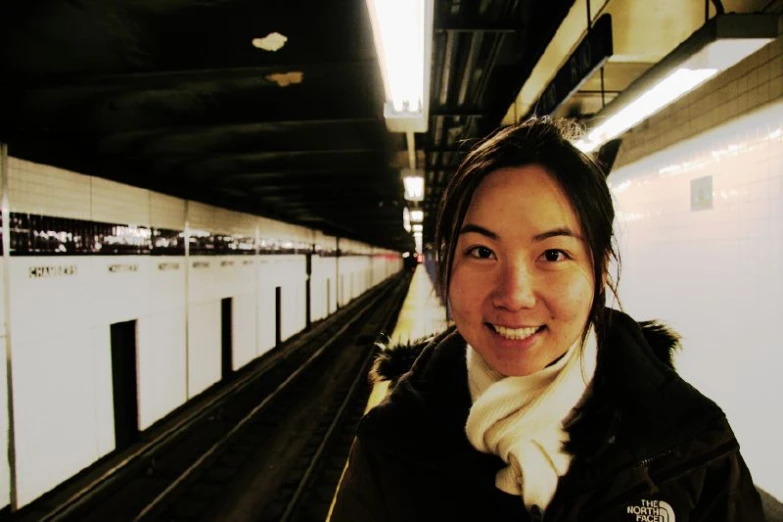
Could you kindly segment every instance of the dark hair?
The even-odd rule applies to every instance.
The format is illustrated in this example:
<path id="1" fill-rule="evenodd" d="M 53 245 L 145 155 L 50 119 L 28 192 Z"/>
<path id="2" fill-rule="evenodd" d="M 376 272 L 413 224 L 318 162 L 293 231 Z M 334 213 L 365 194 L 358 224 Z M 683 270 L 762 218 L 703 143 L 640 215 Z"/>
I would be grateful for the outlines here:
<path id="1" fill-rule="evenodd" d="M 595 327 L 599 342 L 603 337 L 605 328 L 603 311 L 606 303 L 605 285 L 609 287 L 616 296 L 616 283 L 608 275 L 609 262 L 613 257 L 617 262 L 619 279 L 619 257 L 613 243 L 614 208 L 603 170 L 593 159 L 574 146 L 571 141 L 578 137 L 580 129 L 576 124 L 567 120 L 554 120 L 546 117 L 531 119 L 516 125 L 499 129 L 476 145 L 463 160 L 454 176 L 450 180 L 441 201 L 435 231 L 435 249 L 438 267 L 438 289 L 444 302 L 448 304 L 448 293 L 452 267 L 458 235 L 474 193 L 481 182 L 487 175 L 501 168 L 540 165 L 555 178 L 567 196 L 578 218 L 591 256 L 594 279 L 594 297 L 588 320 Z M 607 274 L 606 285 L 602 279 Z M 582 337 L 588 333 L 586 327 Z"/>

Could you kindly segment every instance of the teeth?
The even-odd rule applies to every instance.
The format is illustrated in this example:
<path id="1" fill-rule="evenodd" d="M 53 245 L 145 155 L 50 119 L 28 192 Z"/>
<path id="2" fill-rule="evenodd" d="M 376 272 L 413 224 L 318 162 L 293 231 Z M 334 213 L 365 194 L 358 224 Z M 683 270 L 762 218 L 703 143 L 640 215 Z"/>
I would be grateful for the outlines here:
<path id="1" fill-rule="evenodd" d="M 521 340 L 526 338 L 536 333 L 539 329 L 539 327 L 522 328 L 518 329 L 513 329 L 502 326 L 492 325 L 496 332 L 502 336 L 509 339 L 516 340 Z"/>

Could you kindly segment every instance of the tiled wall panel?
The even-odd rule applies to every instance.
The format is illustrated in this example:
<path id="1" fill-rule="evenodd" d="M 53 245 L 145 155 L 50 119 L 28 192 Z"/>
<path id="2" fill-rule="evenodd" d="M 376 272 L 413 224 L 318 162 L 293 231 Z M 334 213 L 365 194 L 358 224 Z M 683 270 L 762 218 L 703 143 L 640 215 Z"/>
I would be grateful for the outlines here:
<path id="1" fill-rule="evenodd" d="M 67 218 L 90 219 L 91 178 L 86 176 L 57 168 L 8 157 L 9 181 L 9 202 L 11 211 L 34 214 L 49 214 Z"/>
<path id="2" fill-rule="evenodd" d="M 305 295 L 306 260 L 305 255 L 282 255 L 277 257 L 274 270 L 276 283 L 281 287 L 281 340 L 284 341 L 304 328 L 306 324 Z"/>
<path id="3" fill-rule="evenodd" d="M 196 230 L 210 230 L 213 225 L 216 208 L 199 202 L 188 201 L 187 206 L 187 216 L 189 228 Z"/>
<path id="4" fill-rule="evenodd" d="M 10 469 L 7 451 L 3 451 L 0 455 L 0 509 L 10 503 Z M 4 282 L 3 278 L 4 266 L 4 262 L 0 262 L 0 349 L 5 356 L 6 351 L 6 329 L 4 311 Z M 0 365 L 0 405 L 8 405 L 8 396 L 7 367 L 6 358 L 4 357 Z M 0 414 L 0 448 L 8 448 L 9 426 L 9 420 L 8 416 L 4 414 Z"/>
<path id="5" fill-rule="evenodd" d="M 94 411 L 95 427 L 93 431 L 96 443 L 96 453 L 99 458 L 115 449 L 112 365 L 111 354 L 111 337 L 109 325 L 94 325 L 90 330 L 90 338 L 92 350 L 92 382 L 94 398 Z"/>
<path id="6" fill-rule="evenodd" d="M 257 322 L 256 327 L 258 343 L 257 350 L 258 355 L 265 353 L 275 347 L 275 330 L 276 326 L 275 307 L 275 285 L 273 280 L 269 277 L 270 265 L 273 260 L 273 256 L 269 256 L 259 259 L 257 266 L 257 290 L 256 294 L 257 302 Z"/>
<path id="7" fill-rule="evenodd" d="M 8 458 L 8 452 L 4 451 L 0 456 L 0 509 L 6 506 L 10 503 L 10 468 Z M 6 364 L 5 359 L 0 364 L 0 400 L 4 406 L 7 404 L 8 397 L 7 394 L 8 388 Z M 0 416 L 0 447 L 4 448 L 8 448 L 9 424 L 8 416 L 4 414 Z M 0 346 L 5 353 L 6 342 L 6 338 L 3 334 L 0 338 Z"/>
<path id="8" fill-rule="evenodd" d="M 316 320 L 324 318 L 328 313 L 329 306 L 326 299 L 333 300 L 334 289 L 329 293 L 326 286 L 334 280 L 335 268 L 334 258 L 328 257 L 313 256 L 312 261 L 311 288 L 311 319 Z M 331 309 L 334 310 L 333 304 Z"/>
<path id="9" fill-rule="evenodd" d="M 174 309 L 184 309 L 186 305 L 186 274 L 188 262 L 184 256 L 152 256 L 147 262 L 149 266 L 148 276 L 149 293 L 148 308 L 145 312 L 152 313 Z"/>
<path id="10" fill-rule="evenodd" d="M 215 300 L 196 303 L 191 302 L 189 306 L 188 321 L 188 386 L 189 399 L 195 396 L 220 380 L 221 376 L 221 311 L 220 300 Z"/>
<path id="11" fill-rule="evenodd" d="M 783 258 L 783 99 L 615 170 L 608 178 L 617 201 L 618 227 L 622 256 L 621 300 L 626 310 L 639 319 L 661 318 L 683 333 L 685 349 L 677 356 L 677 366 L 685 378 L 724 408 L 741 444 L 744 456 L 758 485 L 783 500 L 783 481 L 780 474 L 783 458 L 778 435 L 783 429 L 781 415 L 771 414 L 783 395 L 783 358 L 779 330 L 783 309 L 783 270 L 779 261 Z"/>
<path id="12" fill-rule="evenodd" d="M 149 204 L 150 212 L 150 225 L 154 227 L 175 230 L 184 230 L 185 226 L 185 200 L 151 191 L 149 193 L 150 200 Z"/>
<path id="13" fill-rule="evenodd" d="M 91 286 L 83 289 L 88 291 L 90 296 L 89 303 L 84 303 L 90 311 L 90 323 L 100 325 L 135 320 L 150 309 L 150 301 L 152 269 L 157 270 L 156 260 L 146 256 L 90 256 L 89 261 L 90 265 L 88 269 L 92 275 Z"/>
<path id="14" fill-rule="evenodd" d="M 138 345 L 137 349 L 139 428 L 143 430 L 186 401 L 186 325 L 184 307 L 160 311 L 141 317 L 137 325 Z"/>
<path id="15" fill-rule="evenodd" d="M 233 369 L 237 370 L 257 357 L 256 328 L 255 318 L 257 313 L 256 308 L 257 306 L 254 292 L 249 292 L 234 296 L 232 306 L 232 361 Z"/>
<path id="16" fill-rule="evenodd" d="M 25 504 L 93 462 L 101 456 L 103 430 L 98 419 L 103 414 L 102 397 L 112 397 L 112 389 L 97 389 L 96 370 L 110 374 L 110 367 L 96 368 L 100 362 L 93 350 L 92 332 L 88 329 L 49 331 L 48 336 L 14 343 L 15 349 L 13 362 L 17 480 L 19 504 Z"/>
<path id="17" fill-rule="evenodd" d="M 150 199 L 149 190 L 139 188 L 99 178 L 91 177 L 91 219 L 98 222 L 117 223 L 144 226 L 150 226 Z"/>

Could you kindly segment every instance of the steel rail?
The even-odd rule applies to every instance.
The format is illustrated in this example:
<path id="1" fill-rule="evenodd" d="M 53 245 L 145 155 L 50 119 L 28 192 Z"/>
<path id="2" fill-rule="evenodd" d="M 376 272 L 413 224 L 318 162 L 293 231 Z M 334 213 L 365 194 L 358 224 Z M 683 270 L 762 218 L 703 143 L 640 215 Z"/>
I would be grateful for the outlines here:
<path id="1" fill-rule="evenodd" d="M 327 341 L 301 365 L 258 404 L 229 430 L 221 439 L 216 442 L 160 493 L 134 518 L 132 522 L 141 522 L 156 511 L 174 491 L 189 479 L 209 459 L 230 443 L 233 438 L 246 424 L 250 422 L 282 393 L 305 371 L 320 358 L 323 353 L 339 340 L 342 335 L 349 329 L 375 305 L 390 290 L 386 288 L 376 296 L 366 308 L 345 324 Z"/>
<path id="2" fill-rule="evenodd" d="M 351 403 L 361 382 L 366 379 L 366 372 L 372 361 L 375 350 L 369 350 L 360 367 L 364 370 L 357 373 L 336 414 L 333 418 L 327 430 L 302 477 L 279 522 L 288 522 L 298 505 L 300 499 L 308 486 L 310 477 L 314 472 L 327 445 L 331 442 L 332 434 L 341 422 L 345 411 Z M 388 329 L 390 321 L 395 315 L 397 308 L 401 305 L 405 296 L 403 292 L 401 297 L 397 296 L 391 311 L 383 322 L 383 330 Z"/>

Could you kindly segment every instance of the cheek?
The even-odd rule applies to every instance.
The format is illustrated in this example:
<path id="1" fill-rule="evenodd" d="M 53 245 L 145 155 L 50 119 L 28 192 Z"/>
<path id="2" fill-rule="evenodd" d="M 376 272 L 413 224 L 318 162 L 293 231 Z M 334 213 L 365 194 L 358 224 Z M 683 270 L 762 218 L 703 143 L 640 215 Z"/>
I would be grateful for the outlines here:
<path id="1" fill-rule="evenodd" d="M 449 289 L 449 302 L 452 314 L 456 318 L 470 316 L 480 313 L 481 305 L 483 301 L 483 295 L 486 291 L 487 285 L 483 284 L 477 276 L 469 274 L 467 271 L 455 267 L 451 279 Z"/>
<path id="2" fill-rule="evenodd" d="M 587 274 L 578 273 L 570 277 L 562 278 L 550 286 L 551 292 L 553 313 L 564 319 L 581 319 L 586 318 L 589 313 L 593 298 L 593 282 Z"/>

